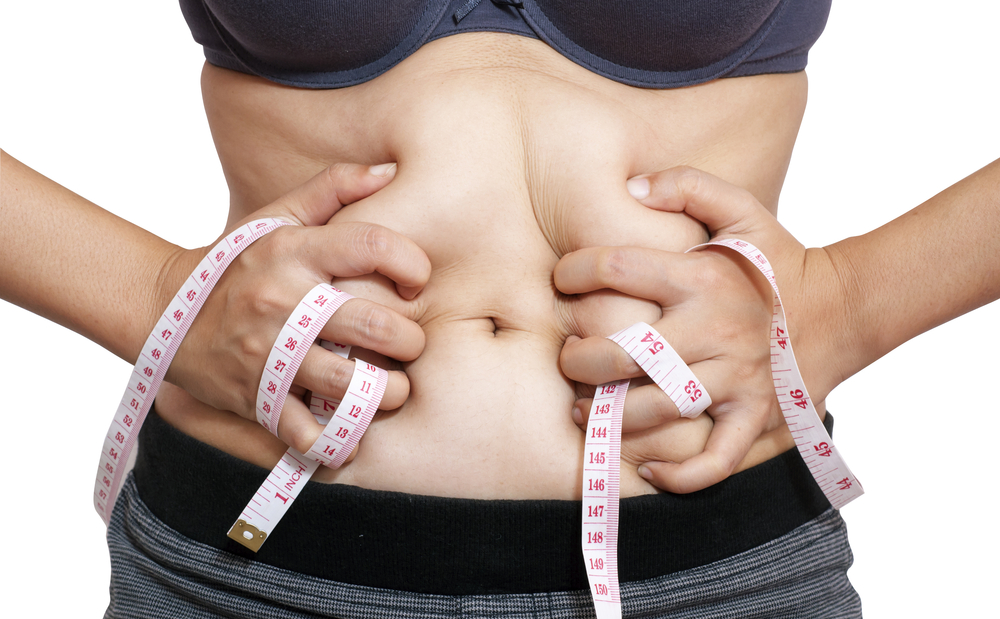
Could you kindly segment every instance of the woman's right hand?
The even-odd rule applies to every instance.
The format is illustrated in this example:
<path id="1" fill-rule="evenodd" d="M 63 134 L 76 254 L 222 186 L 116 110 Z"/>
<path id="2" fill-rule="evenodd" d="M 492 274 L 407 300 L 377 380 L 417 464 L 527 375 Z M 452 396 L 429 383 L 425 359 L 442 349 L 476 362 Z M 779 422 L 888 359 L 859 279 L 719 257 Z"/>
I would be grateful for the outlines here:
<path id="1" fill-rule="evenodd" d="M 230 227 L 227 233 L 250 221 L 270 217 L 292 222 L 255 241 L 234 260 L 208 297 L 178 351 L 165 378 L 204 403 L 254 421 L 258 386 L 271 346 L 292 310 L 315 285 L 340 277 L 353 277 L 377 272 L 395 282 L 402 308 L 420 292 L 430 276 L 430 263 L 425 253 L 407 238 L 380 225 L 352 222 L 339 223 L 330 219 L 341 207 L 369 196 L 388 184 L 395 174 L 395 165 L 370 167 L 337 163 L 271 204 Z M 322 339 L 363 348 L 399 361 L 413 360 L 423 351 L 424 333 L 418 325 L 391 308 L 356 297 L 344 303 L 321 331 Z M 355 364 L 313 343 L 295 377 L 292 393 L 301 396 L 307 390 L 338 398 L 345 393 Z M 307 451 L 322 429 L 300 398 L 287 397 L 278 427 L 278 438 L 301 451 Z M 172 263 L 162 288 L 172 295 L 205 254 L 205 250 L 183 250 Z M 409 394 L 409 384 L 404 372 L 390 370 L 388 384 L 380 408 L 389 410 L 401 406 Z"/>

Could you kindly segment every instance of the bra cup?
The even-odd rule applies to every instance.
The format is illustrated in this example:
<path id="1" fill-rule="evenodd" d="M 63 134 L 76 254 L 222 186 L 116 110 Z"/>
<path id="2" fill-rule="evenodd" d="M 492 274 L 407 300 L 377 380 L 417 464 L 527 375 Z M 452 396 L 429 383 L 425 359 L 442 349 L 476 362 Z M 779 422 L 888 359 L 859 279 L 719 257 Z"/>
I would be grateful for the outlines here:
<path id="1" fill-rule="evenodd" d="M 698 0 L 667 0 L 654 5 L 655 0 L 647 0 L 644 11 L 635 11 L 635 2 L 623 1 L 629 8 L 582 5 L 565 0 L 521 0 L 523 17 L 542 40 L 578 64 L 598 74 L 628 85 L 651 88 L 674 88 L 703 83 L 723 77 L 794 72 L 805 69 L 809 49 L 824 28 L 831 0 Z M 682 19 L 695 20 L 681 29 L 690 28 L 696 35 L 684 34 L 668 24 Z M 655 24 L 664 31 L 653 31 L 654 18 L 662 20 Z M 563 32 L 552 19 L 556 20 L 571 33 Z M 586 41 L 589 47 L 584 47 L 571 37 Z M 685 66 L 682 70 L 662 68 Z"/>
<path id="2" fill-rule="evenodd" d="M 536 4 L 554 28 L 572 42 L 596 56 L 621 66 L 644 71 L 665 72 L 691 71 L 716 63 L 737 51 L 755 35 L 780 4 L 782 0 L 654 0 L 619 2 L 567 0 L 536 0 Z"/>
<path id="3" fill-rule="evenodd" d="M 186 21 L 210 64 L 262 77 L 276 83 L 305 88 L 340 88 L 366 82 L 387 71 L 429 41 L 465 32 L 500 32 L 540 39 L 580 66 L 620 83 L 647 88 L 674 88 L 707 82 L 716 78 L 801 71 L 806 66 L 809 49 L 823 31 L 832 0 L 556 0 L 480 0 L 470 12 L 463 12 L 470 0 L 179 0 Z"/>
<path id="4" fill-rule="evenodd" d="M 204 0 L 206 7 L 224 31 L 229 35 L 227 45 L 240 47 L 242 52 L 265 66 L 279 67 L 284 71 L 307 72 L 333 72 L 344 71 L 370 64 L 386 56 L 412 33 L 429 4 L 429 0 L 329 0 L 304 2 L 299 0 Z"/>

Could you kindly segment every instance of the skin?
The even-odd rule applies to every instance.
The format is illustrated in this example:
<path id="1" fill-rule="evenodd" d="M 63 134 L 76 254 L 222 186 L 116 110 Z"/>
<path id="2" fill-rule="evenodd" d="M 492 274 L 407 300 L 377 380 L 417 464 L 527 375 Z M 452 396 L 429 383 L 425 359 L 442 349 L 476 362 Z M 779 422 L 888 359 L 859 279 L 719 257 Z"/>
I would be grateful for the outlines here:
<path id="1" fill-rule="evenodd" d="M 684 212 L 706 224 L 714 239 L 736 238 L 751 242 L 769 258 L 781 291 L 798 362 L 812 399 L 823 401 L 833 388 L 901 344 L 934 327 L 1000 298 L 1000 269 L 996 260 L 1000 247 L 1000 159 L 877 230 L 820 248 L 804 248 L 750 193 L 696 169 L 678 168 L 629 180 L 634 195 L 647 207 L 668 212 Z M 699 324 L 699 320 L 722 325 L 739 324 L 740 318 L 771 310 L 772 297 L 760 274 L 749 272 L 746 261 L 726 251 L 704 251 L 692 255 L 624 248 L 618 261 L 630 263 L 631 269 L 607 269 L 599 251 L 580 251 L 563 258 L 554 275 L 560 289 L 581 292 L 608 288 L 643 296 L 663 295 L 662 290 L 681 289 L 673 298 L 681 311 L 655 325 L 664 332 Z M 724 411 L 704 452 L 684 462 L 650 462 L 640 466 L 640 475 L 658 486 L 681 492 L 727 477 L 739 463 L 739 433 L 718 432 L 723 423 L 741 426 L 755 415 L 766 416 L 771 409 L 762 398 L 753 408 L 750 398 L 742 399 L 752 407 L 738 411 L 733 422 Z M 618 347 L 599 337 L 569 342 L 562 352 L 561 364 L 568 375 L 580 381 L 606 382 L 638 375 L 638 370 Z M 676 408 L 659 398 L 645 396 L 626 401 L 623 432 L 635 432 L 677 417 Z M 711 343 L 722 344 L 712 362 L 739 355 L 748 340 L 723 333 Z M 749 376 L 739 384 L 742 391 L 764 393 L 771 385 Z M 712 284 L 685 290 L 681 284 L 693 275 Z M 576 407 L 589 412 L 589 400 L 581 400 Z M 688 315 L 682 309 L 692 303 L 698 310 Z M 655 262 L 658 273 L 640 267 Z M 750 451 L 761 448 L 763 441 L 759 438 Z M 752 292 L 751 282 L 757 282 L 759 295 Z"/>
<path id="2" fill-rule="evenodd" d="M 123 11 L 115 2 L 99 6 L 60 3 L 61 19 L 51 20 L 52 5 L 21 3 L 6 6 L 11 26 L 0 43 L 6 51 L 9 82 L 3 147 L 29 165 L 131 221 L 187 248 L 208 243 L 221 233 L 228 201 L 196 88 L 203 57 L 173 4 L 150 3 Z M 780 220 L 810 248 L 876 228 L 995 158 L 999 126 L 992 106 L 997 86 L 989 77 L 990 41 L 997 14 L 992 3 L 962 2 L 948 10 L 910 11 L 902 18 L 892 5 L 836 3 L 825 32 L 809 57 L 809 108 L 782 194 Z M 856 562 L 850 576 L 871 615 L 988 615 L 990 571 L 981 566 L 998 542 L 981 536 L 976 527 L 958 526 L 972 513 L 989 514 L 989 495 L 980 496 L 982 473 L 990 468 L 989 449 L 973 449 L 968 433 L 987 437 L 997 424 L 991 412 L 991 344 L 996 342 L 997 303 L 902 347 L 835 390 L 829 401 L 838 418 L 836 438 L 869 493 L 846 510 Z M 65 490 L 55 497 L 47 484 L 36 487 L 30 520 L 35 527 L 62 527 L 68 517 L 80 528 L 71 549 L 55 544 L 40 552 L 35 536 L 16 536 L 9 552 L 22 558 L 13 585 L 32 614 L 101 616 L 107 603 L 108 566 L 102 526 L 89 503 L 96 452 L 130 367 L 85 339 L 6 305 L 6 351 L 28 341 L 29 326 L 52 348 L 75 346 L 82 362 L 68 387 L 103 401 L 68 409 L 50 429 L 52 438 L 73 446 L 59 462 L 49 461 L 45 473 Z M 957 385 L 964 397 L 981 397 L 974 419 L 956 417 L 953 391 L 926 390 L 921 364 L 928 356 L 960 346 L 962 369 L 974 378 Z M 7 403 L 12 410 L 33 410 L 37 395 L 52 389 L 47 377 L 26 368 L 48 363 L 47 352 L 5 360 L 6 368 L 24 390 Z M 897 450 L 884 450 L 883 423 L 905 412 L 901 445 L 922 448 L 923 464 L 914 475 L 891 466 Z M 168 225 L 165 212 L 184 206 L 191 215 L 209 212 L 210 222 L 199 227 Z M 913 511 L 911 497 L 926 491 L 929 479 L 946 488 L 947 500 L 926 501 Z M 49 596 L 43 585 L 61 574 L 69 596 Z M 14 434 L 34 426 L 33 417 L 12 416 Z M 34 444 L 15 447 L 9 458 L 34 453 Z M 946 67 L 930 86 L 927 67 Z M 918 544 L 934 531 L 946 543 Z M 22 518 L 9 513 L 8 526 L 19 526 Z M 152 28 L 130 28 L 135 18 Z M 117 23 L 114 37 L 99 36 Z M 31 62 L 17 62 L 32 48 Z M 123 57 L 121 49 L 144 50 Z M 123 60 L 130 75 L 122 79 Z"/>
<path id="3" fill-rule="evenodd" d="M 422 493 L 486 498 L 577 497 L 583 415 L 563 412 L 585 408 L 592 384 L 635 372 L 602 337 L 638 319 L 656 323 L 713 392 L 716 405 L 698 420 L 680 420 L 654 389 L 638 387 L 629 402 L 623 451 L 623 494 L 696 490 L 783 451 L 791 444 L 768 395 L 769 380 L 759 350 L 770 300 L 760 281 L 720 253 L 711 251 L 678 259 L 676 252 L 707 238 L 690 214 L 720 233 L 719 213 L 751 200 L 772 215 L 805 100 L 804 74 L 742 78 L 674 91 L 640 91 L 596 78 L 535 41 L 478 33 L 436 41 L 381 78 L 355 88 L 321 92 L 297 91 L 206 65 L 203 82 L 206 107 L 232 195 L 229 230 L 251 216 L 282 215 L 321 228 L 288 230 L 245 254 L 195 325 L 216 347 L 186 344 L 170 378 L 189 390 L 167 388 L 158 402 L 160 413 L 186 433 L 269 468 L 285 446 L 252 423 L 251 398 L 268 335 L 252 327 L 284 315 L 310 283 L 338 277 L 337 284 L 373 301 L 348 304 L 324 335 L 372 350 L 359 356 L 397 368 L 381 415 L 350 467 L 318 476 L 322 480 Z M 845 307 L 849 292 L 889 289 L 877 311 L 901 298 L 871 271 L 853 265 L 889 262 L 915 279 L 923 262 L 906 238 L 952 221 L 951 210 L 971 203 L 973 223 L 943 238 L 973 238 L 997 226 L 982 210 L 996 182 L 994 169 L 940 201 L 864 243 L 849 240 L 800 262 L 786 258 L 794 239 L 773 245 L 780 260 L 800 280 L 785 297 L 805 335 L 796 345 L 818 404 L 834 384 L 920 331 L 995 297 L 995 289 L 968 286 L 951 292 L 956 304 L 935 312 L 915 302 L 894 305 L 907 330 L 863 306 Z M 109 216 L 5 156 L 5 207 L 29 233 L 6 239 L 16 253 L 31 254 L 31 226 L 46 228 L 34 203 L 90 214 L 82 228 L 110 235 L 123 262 L 94 257 L 85 244 L 44 254 L 29 278 L 4 272 L 5 296 L 76 329 L 129 359 L 162 305 L 204 251 L 181 251 Z M 50 302 L 55 281 L 47 278 L 53 258 L 68 268 L 99 265 L 107 281 L 156 281 L 157 285 L 81 301 L 86 312 L 63 313 Z M 350 366 L 315 349 L 297 378 L 297 395 L 309 388 L 339 396 Z M 280 438 L 301 448 L 318 432 L 301 408 L 283 417 Z M 705 183 L 692 168 L 653 175 L 644 195 L 629 176 L 694 163 L 733 184 Z M 814 362 L 837 348 L 821 336 L 846 330 L 858 337 L 824 374 Z M 365 162 L 398 161 L 399 169 L 376 174 L 325 165 L 352 155 Z M 835 315 L 869 316 L 855 324 L 834 323 L 806 302 L 807 290 Z M 412 92 L 410 106 L 396 107 L 389 92 Z M 204 376 L 199 367 L 231 370 L 230 377 Z M 293 286 L 290 263 L 309 273 Z M 877 256 L 877 242 L 900 251 Z M 482 110 L 459 123 L 461 108 Z M 641 302 L 608 289 L 654 300 Z M 226 321 L 247 306 L 251 314 Z M 716 212 L 695 208 L 707 200 Z"/>
<path id="4" fill-rule="evenodd" d="M 706 169 L 750 191 L 774 210 L 805 103 L 806 81 L 803 73 L 723 80 L 687 89 L 652 91 L 623 86 L 587 72 L 536 40 L 491 33 L 474 33 L 433 41 L 383 76 L 359 86 L 331 91 L 302 91 L 206 65 L 202 81 L 206 110 L 231 194 L 231 226 L 335 161 L 398 162 L 398 172 L 389 187 L 338 212 L 333 222 L 372 222 L 404 235 L 425 251 L 432 267 L 427 286 L 412 300 L 404 299 L 380 276 L 335 280 L 337 286 L 383 305 L 420 326 L 427 340 L 420 357 L 402 364 L 411 388 L 405 405 L 376 417 L 351 464 L 338 471 L 321 471 L 316 479 L 412 493 L 481 498 L 578 498 L 583 434 L 571 415 L 576 399 L 593 394 L 593 386 L 571 380 L 559 369 L 559 357 L 568 337 L 604 336 L 635 322 L 659 320 L 664 306 L 608 291 L 566 295 L 552 278 L 560 258 L 586 247 L 628 246 L 679 252 L 708 238 L 704 228 L 686 215 L 648 210 L 627 193 L 627 178 L 686 163 Z M 156 406 L 161 415 L 183 431 L 239 457 L 270 468 L 286 447 L 254 424 L 209 408 L 179 390 L 164 390 Z M 697 420 L 668 420 L 625 438 L 623 449 L 623 496 L 654 492 L 658 489 L 638 475 L 639 465 L 652 460 L 682 461 L 701 452 L 713 428 L 712 410 Z M 777 417 L 765 414 L 748 426 L 737 464 L 744 468 L 784 451 L 791 444 Z M 732 399 L 724 366 L 706 385 L 718 392 L 720 405 Z M 704 353 L 680 334 L 674 344 L 698 361 Z M 331 395 L 344 388 L 348 374 L 341 372 Z M 397 92 L 408 92 L 406 106 L 399 103 Z M 766 332 L 749 336 L 754 341 L 766 340 Z"/>

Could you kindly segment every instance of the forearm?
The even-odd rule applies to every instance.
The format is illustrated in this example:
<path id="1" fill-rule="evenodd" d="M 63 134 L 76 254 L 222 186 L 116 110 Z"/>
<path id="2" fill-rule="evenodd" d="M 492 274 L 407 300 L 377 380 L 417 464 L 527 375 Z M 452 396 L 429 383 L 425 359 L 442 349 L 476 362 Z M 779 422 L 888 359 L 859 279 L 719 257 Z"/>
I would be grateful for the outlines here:
<path id="1" fill-rule="evenodd" d="M 843 298 L 832 306 L 842 308 L 841 323 L 829 329 L 831 339 L 844 334 L 839 345 L 830 340 L 842 373 L 839 382 L 870 364 L 904 342 L 955 317 L 1000 298 L 1000 164 L 998 160 L 889 223 L 865 235 L 849 238 L 822 249 L 835 271 L 837 283 L 831 284 Z"/>
<path id="2" fill-rule="evenodd" d="M 172 267 L 179 261 L 190 262 L 187 252 L 106 211 L 32 170 L 4 152 L 0 151 L 2 170 L 0 177 L 0 242 L 3 258 L 0 268 L 0 297 L 52 320 L 81 334 L 128 361 L 135 362 L 142 344 L 169 298 L 180 284 Z"/>

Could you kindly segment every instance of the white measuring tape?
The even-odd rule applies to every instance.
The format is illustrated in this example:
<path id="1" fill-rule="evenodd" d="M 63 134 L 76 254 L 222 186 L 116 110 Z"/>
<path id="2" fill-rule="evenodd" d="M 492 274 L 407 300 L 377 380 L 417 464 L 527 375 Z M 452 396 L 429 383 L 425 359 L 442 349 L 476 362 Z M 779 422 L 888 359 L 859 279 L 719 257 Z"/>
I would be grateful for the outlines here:
<path id="1" fill-rule="evenodd" d="M 617 549 L 620 482 L 620 448 L 624 401 L 630 381 L 626 379 L 604 384 L 597 388 L 591 409 L 587 428 L 583 473 L 583 516 L 582 539 L 583 553 L 593 600 L 600 619 L 621 618 L 620 597 L 617 569 Z M 671 399 L 684 417 L 695 417 L 711 405 L 711 399 L 699 381 L 680 357 L 656 330 L 644 323 L 637 323 L 609 337 L 627 351 L 636 362 Z"/>
<path id="2" fill-rule="evenodd" d="M 251 499 L 229 531 L 228 536 L 256 553 L 294 502 L 300 492 L 321 464 L 334 468 L 341 466 L 357 445 L 377 410 L 387 384 L 388 372 L 368 363 L 356 360 L 354 373 L 342 400 L 313 395 L 309 409 L 324 428 L 306 455 L 290 447 Z M 258 421 L 276 435 L 283 402 L 291 387 L 294 376 L 307 351 L 331 316 L 352 296 L 328 284 L 320 284 L 307 294 L 292 312 L 275 341 L 260 382 L 256 411 Z M 351 347 L 321 341 L 322 346 L 347 358 Z"/>
<path id="3" fill-rule="evenodd" d="M 833 441 L 816 412 L 794 357 L 786 319 L 773 270 L 765 256 L 750 243 L 735 239 L 726 239 L 700 245 L 689 251 L 713 245 L 729 248 L 743 255 L 765 276 L 775 293 L 771 335 L 772 376 L 777 397 L 784 417 L 800 454 L 823 493 L 835 509 L 841 508 L 864 493 L 862 486 L 834 445 Z"/>
<path id="4" fill-rule="evenodd" d="M 168 367 L 197 313 L 225 270 L 240 252 L 262 236 L 289 223 L 276 219 L 264 219 L 253 221 L 237 229 L 222 239 L 203 259 L 172 300 L 143 346 L 127 387 L 105 439 L 95 483 L 94 505 L 102 519 L 108 524 L 120 487 L 132 465 L 133 450 L 138 433 L 151 407 Z"/>
<path id="5" fill-rule="evenodd" d="M 205 257 L 175 296 L 144 345 L 105 441 L 95 485 L 94 504 L 107 525 L 123 480 L 130 469 L 136 438 L 150 409 L 171 361 L 209 293 L 236 256 L 252 242 L 287 223 L 276 219 L 251 221 L 225 237 Z M 376 412 L 387 383 L 387 373 L 371 364 L 358 361 L 343 403 L 315 395 L 310 407 L 321 425 L 336 419 L 336 430 L 325 428 L 307 456 L 289 448 L 229 533 L 231 537 L 256 551 L 321 463 L 336 468 L 347 459 Z M 273 346 L 261 377 L 256 410 L 258 421 L 276 435 L 283 404 L 299 366 L 324 325 L 338 308 L 352 296 L 327 284 L 320 284 L 307 294 L 290 315 Z M 324 347 L 346 358 L 351 347 L 321 342 Z M 275 488 L 274 496 L 269 494 L 269 485 Z"/>
<path id="6" fill-rule="evenodd" d="M 210 291 L 236 256 L 252 242 L 288 222 L 270 219 L 252 221 L 223 238 L 198 265 L 161 317 L 143 347 L 104 443 L 95 486 L 94 502 L 99 515 L 108 523 L 121 485 L 130 467 L 136 438 L 174 355 Z M 376 366 L 357 360 L 350 385 L 342 401 L 314 394 L 309 407 L 324 430 L 306 455 L 289 448 L 228 533 L 231 538 L 257 552 L 320 464 L 338 468 L 356 447 L 374 415 L 386 387 L 388 374 Z M 597 388 L 588 423 L 583 470 L 583 517 L 582 548 L 598 619 L 620 619 L 621 613 L 617 550 L 622 416 L 629 380 L 611 382 Z M 768 260 L 753 245 L 732 238 L 697 246 L 689 251 L 712 245 L 733 249 L 751 261 L 767 278 L 775 293 L 771 336 L 772 375 L 779 404 L 800 453 L 817 483 L 834 508 L 839 509 L 864 492 L 859 482 L 847 466 L 818 417 L 795 361 L 777 285 Z M 299 366 L 328 319 L 351 295 L 322 283 L 307 294 L 286 321 L 270 353 L 259 387 L 256 413 L 258 421 L 276 435 L 281 410 Z M 696 417 L 712 404 L 706 390 L 668 343 L 650 326 L 640 322 L 611 336 L 674 402 L 683 417 Z M 350 347 L 321 341 L 322 346 L 347 358 Z"/>
<path id="7" fill-rule="evenodd" d="M 620 619 L 622 615 L 617 569 L 618 563 L 617 550 L 620 480 L 620 440 L 625 396 L 630 380 L 621 380 L 598 386 L 589 416 L 583 466 L 583 522 L 582 545 L 591 593 L 598 619 Z M 815 480 L 833 507 L 839 509 L 863 493 L 862 487 L 834 446 L 811 401 L 794 358 L 778 289 L 769 261 L 752 245 L 741 240 L 727 239 L 696 246 L 689 251 L 712 245 L 733 249 L 751 261 L 767 278 L 775 293 L 771 335 L 772 376 L 778 401 L 799 451 Z M 710 397 L 684 362 L 653 328 L 642 322 L 609 337 L 624 349 L 676 405 L 683 417 L 695 417 L 711 405 Z"/>
<path id="8" fill-rule="evenodd" d="M 248 503 L 230 530 L 228 536 L 256 553 L 297 498 L 299 493 L 321 464 L 337 469 L 350 454 L 367 428 L 378 407 L 387 381 L 387 373 L 373 365 L 357 360 L 355 370 L 349 387 L 342 402 L 331 398 L 313 395 L 310 407 L 318 422 L 326 428 L 306 455 L 290 447 Z M 349 350 L 344 351 L 333 350 L 346 359 Z M 327 412 L 335 412 L 331 418 Z"/>

